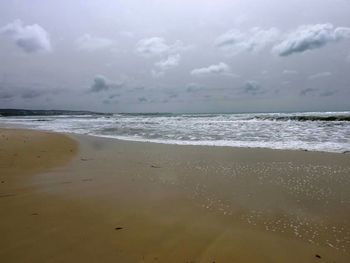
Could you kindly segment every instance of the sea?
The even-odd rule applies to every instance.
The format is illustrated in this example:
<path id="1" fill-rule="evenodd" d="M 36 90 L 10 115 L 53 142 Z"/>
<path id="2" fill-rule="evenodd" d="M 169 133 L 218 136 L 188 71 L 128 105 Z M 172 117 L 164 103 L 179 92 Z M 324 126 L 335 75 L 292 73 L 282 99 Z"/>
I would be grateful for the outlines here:
<path id="1" fill-rule="evenodd" d="M 98 136 L 124 140 L 150 142 L 167 144 L 221 146 L 236 147 L 253 147 L 277 149 L 285 149 L 330 152 L 346 153 L 350 151 L 350 111 L 343 112 L 306 112 L 284 113 L 245 113 L 235 114 L 231 113 L 215 114 L 172 114 L 168 113 L 140 114 L 78 114 L 43 116 L 30 116 L 0 117 L 0 126 L 5 127 L 15 127 Z"/>

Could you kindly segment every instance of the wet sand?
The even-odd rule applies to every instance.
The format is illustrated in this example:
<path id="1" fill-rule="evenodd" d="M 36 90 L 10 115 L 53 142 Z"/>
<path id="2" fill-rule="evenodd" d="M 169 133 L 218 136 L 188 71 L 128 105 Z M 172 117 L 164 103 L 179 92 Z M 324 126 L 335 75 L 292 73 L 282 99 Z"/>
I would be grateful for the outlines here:
<path id="1" fill-rule="evenodd" d="M 5 262 L 260 262 L 350 262 L 350 155 L 296 151 L 284 151 L 261 149 L 242 149 L 225 147 L 181 146 L 121 141 L 87 136 L 65 135 L 28 131 L 0 130 L 0 182 L 0 214 L 0 258 Z M 79 143 L 79 147 L 70 138 Z"/>

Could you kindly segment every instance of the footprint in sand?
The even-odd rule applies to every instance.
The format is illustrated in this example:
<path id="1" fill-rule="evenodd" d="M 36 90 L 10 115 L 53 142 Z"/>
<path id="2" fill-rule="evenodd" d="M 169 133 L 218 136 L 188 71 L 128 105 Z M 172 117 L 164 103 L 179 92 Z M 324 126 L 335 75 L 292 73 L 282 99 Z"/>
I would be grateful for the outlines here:
<path id="1" fill-rule="evenodd" d="M 89 158 L 91 159 L 87 158 L 81 158 L 81 161 L 89 161 L 94 159 Z"/>
<path id="2" fill-rule="evenodd" d="M 10 197 L 15 196 L 17 195 L 15 194 L 0 194 L 0 198 Z"/>

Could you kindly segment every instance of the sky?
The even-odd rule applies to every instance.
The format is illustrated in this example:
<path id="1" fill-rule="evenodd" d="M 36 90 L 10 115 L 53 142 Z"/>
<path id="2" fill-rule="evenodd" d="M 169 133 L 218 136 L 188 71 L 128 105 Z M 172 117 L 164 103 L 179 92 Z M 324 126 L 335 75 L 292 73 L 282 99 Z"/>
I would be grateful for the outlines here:
<path id="1" fill-rule="evenodd" d="M 350 110 L 350 0 L 243 0 L 176 0 L 130 0 L 126 1 L 110 0 L 30 0 L 1 0 L 0 5 L 0 108 L 53 109 L 88 110 L 106 112 L 268 112 L 295 111 L 335 111 Z"/>

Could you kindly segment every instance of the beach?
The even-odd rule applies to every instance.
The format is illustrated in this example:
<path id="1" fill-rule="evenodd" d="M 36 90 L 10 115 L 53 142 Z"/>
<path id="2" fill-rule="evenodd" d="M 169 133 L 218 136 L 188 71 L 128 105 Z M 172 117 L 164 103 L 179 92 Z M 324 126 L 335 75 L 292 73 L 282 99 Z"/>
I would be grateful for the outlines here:
<path id="1" fill-rule="evenodd" d="M 209 146 L 175 145 L 125 141 L 89 136 L 14 129 L 0 129 L 0 258 L 2 262 L 214 262 L 350 262 L 350 154 L 255 148 L 244 148 Z"/>

